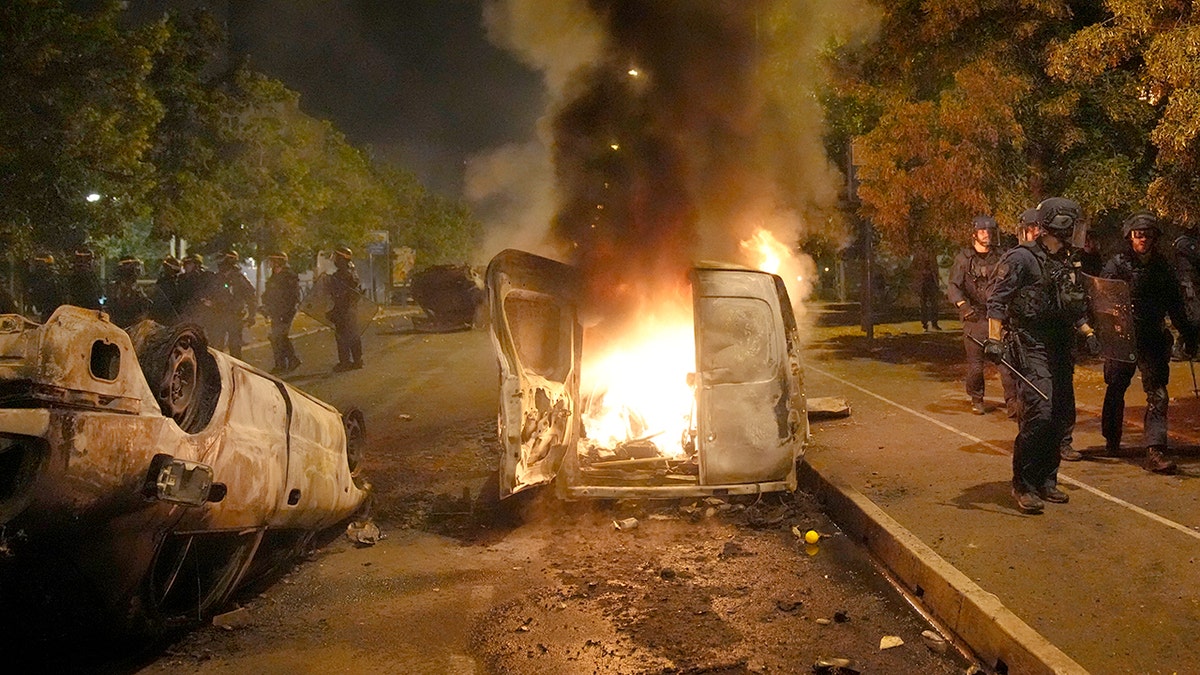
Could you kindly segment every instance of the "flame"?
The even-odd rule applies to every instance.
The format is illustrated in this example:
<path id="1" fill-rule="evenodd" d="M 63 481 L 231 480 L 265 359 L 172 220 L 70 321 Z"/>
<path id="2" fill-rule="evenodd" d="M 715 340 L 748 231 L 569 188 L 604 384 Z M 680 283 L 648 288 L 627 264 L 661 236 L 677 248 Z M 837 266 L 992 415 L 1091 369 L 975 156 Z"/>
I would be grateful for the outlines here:
<path id="1" fill-rule="evenodd" d="M 652 443 L 660 456 L 680 458 L 689 453 L 694 435 L 695 392 L 691 383 L 696 365 L 695 340 L 690 292 L 656 304 L 654 316 L 641 316 L 636 324 L 623 330 L 600 335 L 598 329 L 586 335 L 582 379 L 584 397 L 583 421 L 586 438 L 579 449 L 597 458 L 609 459 L 619 455 L 622 447 L 634 443 Z M 781 275 L 790 287 L 802 278 L 797 274 L 801 267 L 795 254 L 767 229 L 758 228 L 750 239 L 741 242 L 741 247 L 750 265 L 767 272 Z"/>
<path id="2" fill-rule="evenodd" d="M 689 438 L 695 397 L 688 378 L 695 368 L 694 335 L 690 305 L 681 305 L 664 314 L 644 318 L 633 328 L 599 346 L 596 353 L 586 352 L 581 375 L 586 399 L 583 420 L 587 438 L 599 448 L 611 450 L 631 441 L 650 440 L 663 456 L 677 457 L 684 454 L 684 445 Z"/>
<path id="3" fill-rule="evenodd" d="M 748 239 L 740 242 L 740 248 L 754 260 L 753 265 L 759 270 L 775 274 L 779 274 L 785 260 L 790 259 L 792 255 L 788 247 L 778 240 L 772 232 L 766 229 L 760 228 Z"/>

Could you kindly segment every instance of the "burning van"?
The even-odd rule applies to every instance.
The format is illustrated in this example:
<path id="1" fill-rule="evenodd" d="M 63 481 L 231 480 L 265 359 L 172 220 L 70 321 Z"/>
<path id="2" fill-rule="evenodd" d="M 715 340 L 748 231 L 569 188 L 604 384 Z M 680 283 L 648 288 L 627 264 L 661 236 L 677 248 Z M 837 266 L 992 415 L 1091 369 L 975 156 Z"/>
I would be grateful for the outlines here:
<path id="1" fill-rule="evenodd" d="M 346 414 L 272 376 L 206 345 L 203 333 L 193 326 L 164 327 L 146 320 L 125 332 L 100 312 L 63 305 L 41 326 L 16 315 L 0 315 L 0 605 L 43 605 L 71 611 L 88 604 L 109 622 L 85 624 L 139 631 L 209 616 L 243 581 L 301 549 L 314 533 L 354 514 L 367 495 L 357 476 L 364 421 L 355 410 Z"/>
<path id="2" fill-rule="evenodd" d="M 486 273 L 493 343 L 500 363 L 501 497 L 556 479 L 560 497 L 674 497 L 745 494 L 795 489 L 797 463 L 802 457 L 809 433 L 796 321 L 781 277 L 753 269 L 714 265 L 700 265 L 691 270 L 691 302 L 686 317 L 664 322 L 655 321 L 645 336 L 634 336 L 635 345 L 608 351 L 603 344 L 588 344 L 579 319 L 580 279 L 573 267 L 522 251 L 506 250 L 494 257 Z"/>

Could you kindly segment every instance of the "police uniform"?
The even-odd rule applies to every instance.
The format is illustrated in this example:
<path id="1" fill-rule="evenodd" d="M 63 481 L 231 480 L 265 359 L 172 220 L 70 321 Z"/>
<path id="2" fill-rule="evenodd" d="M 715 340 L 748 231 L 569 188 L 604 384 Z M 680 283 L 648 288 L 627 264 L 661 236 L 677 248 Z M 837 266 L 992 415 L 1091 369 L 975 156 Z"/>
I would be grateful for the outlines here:
<path id="1" fill-rule="evenodd" d="M 1192 325 L 1200 325 L 1200 232 L 1194 226 L 1184 230 L 1174 242 L 1172 246 L 1175 258 L 1175 268 L 1187 316 Z"/>
<path id="2" fill-rule="evenodd" d="M 105 310 L 114 324 L 123 328 L 130 326 L 146 318 L 150 308 L 150 300 L 138 286 L 137 281 L 140 263 L 137 259 L 127 258 L 121 261 L 106 293 Z"/>
<path id="3" fill-rule="evenodd" d="M 167 256 L 161 263 L 159 275 L 155 283 L 151 301 L 150 317 L 163 325 L 170 325 L 180 320 L 183 309 L 181 298 L 182 275 L 180 262 L 172 256 Z"/>
<path id="4" fill-rule="evenodd" d="M 272 346 L 274 361 L 274 372 L 289 372 L 299 366 L 300 362 L 289 335 L 300 298 L 298 275 L 288 264 L 286 255 L 279 254 L 270 256 L 271 261 L 281 266 L 274 270 L 266 282 L 262 299 L 263 310 L 270 322 L 269 340 Z"/>
<path id="5" fill-rule="evenodd" d="M 1059 503 L 1067 501 L 1069 497 L 1057 488 L 1057 474 L 1060 462 L 1059 450 L 1075 407 L 1073 383 L 1073 341 L 1076 330 L 1089 335 L 1089 342 L 1095 343 L 1087 322 L 1086 296 L 1069 259 L 1069 235 L 1075 223 L 1082 218 L 1077 204 L 1062 198 L 1050 198 L 1038 206 L 1044 235 L 1009 250 L 1001 257 L 995 285 L 987 303 L 990 337 L 985 351 L 994 361 L 1003 356 L 1029 380 L 1018 384 L 1022 408 L 1013 452 L 1012 487 L 1019 509 L 1026 513 L 1041 513 L 1043 500 Z M 1060 245 L 1057 250 L 1045 240 L 1052 235 Z M 1003 343 L 999 341 L 1002 326 L 1005 331 Z"/>
<path id="6" fill-rule="evenodd" d="M 360 281 L 351 258 L 351 251 L 344 247 L 335 252 L 334 260 L 337 271 L 329 277 L 329 289 L 332 305 L 328 318 L 334 325 L 339 361 L 333 368 L 338 371 L 362 368 L 362 349 L 356 309 L 359 298 Z"/>
<path id="7" fill-rule="evenodd" d="M 254 287 L 237 266 L 240 259 L 237 252 L 226 252 L 219 269 L 211 298 L 215 332 L 211 344 L 226 351 L 236 358 L 240 358 L 243 341 L 243 325 L 253 325 L 255 314 L 256 292 Z"/>
<path id="8" fill-rule="evenodd" d="M 203 258 L 197 253 L 183 259 L 184 271 L 179 280 L 178 291 L 178 303 L 181 321 L 198 324 L 208 337 L 213 335 L 217 329 L 213 303 L 217 282 L 216 273 L 204 267 Z"/>
<path id="9" fill-rule="evenodd" d="M 83 308 L 97 310 L 101 308 L 101 299 L 105 293 L 99 278 L 93 267 L 93 257 L 90 251 L 78 251 L 75 255 L 75 260 L 66 282 L 67 303 Z"/>
<path id="10" fill-rule="evenodd" d="M 985 389 L 985 362 L 982 343 L 988 338 L 987 301 L 992 291 L 1001 254 L 993 241 L 986 252 L 979 252 L 974 245 L 962 248 L 956 255 L 952 265 L 947 287 L 947 297 L 958 310 L 963 324 L 963 339 L 966 361 L 965 387 L 973 409 L 978 414 L 985 413 L 984 399 Z M 1000 367 L 1000 375 L 1009 417 L 1016 417 L 1019 412 L 1019 398 L 1013 376 L 1008 368 Z M 994 236 L 998 229 L 995 222 L 990 216 L 978 216 L 973 221 L 973 230 L 988 230 Z"/>
<path id="11" fill-rule="evenodd" d="M 35 258 L 27 274 L 25 286 L 26 303 L 30 312 L 37 317 L 39 321 L 45 322 L 63 302 L 63 293 L 59 281 L 58 274 L 54 268 L 54 257 L 47 255 L 43 255 Z"/>
<path id="12" fill-rule="evenodd" d="M 1166 459 L 1169 368 L 1173 338 L 1165 323 L 1167 315 L 1181 336 L 1186 354 L 1194 355 L 1197 341 L 1196 328 L 1188 319 L 1180 289 L 1168 259 L 1154 248 L 1155 240 L 1150 240 L 1148 252 L 1140 254 L 1133 250 L 1132 232 L 1142 232 L 1153 238 L 1162 235 L 1156 218 L 1148 212 L 1139 212 L 1127 219 L 1122 230 L 1130 247 L 1108 260 L 1100 275 L 1105 278 L 1125 280 L 1129 285 L 1134 329 L 1136 364 L 1106 358 L 1104 366 L 1105 394 L 1102 417 L 1102 430 L 1109 452 L 1119 450 L 1124 423 L 1125 395 L 1135 371 L 1140 372 L 1147 403 L 1144 416 L 1145 469 L 1161 473 L 1172 473 L 1176 468 L 1174 463 Z"/>

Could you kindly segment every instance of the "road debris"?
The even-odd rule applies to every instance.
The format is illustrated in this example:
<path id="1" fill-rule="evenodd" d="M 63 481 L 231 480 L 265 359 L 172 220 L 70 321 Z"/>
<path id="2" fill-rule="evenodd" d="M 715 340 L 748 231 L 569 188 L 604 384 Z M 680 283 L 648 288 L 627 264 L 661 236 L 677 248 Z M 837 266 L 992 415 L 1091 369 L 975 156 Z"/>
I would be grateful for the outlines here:
<path id="1" fill-rule="evenodd" d="M 846 398 L 836 397 L 812 397 L 807 399 L 807 416 L 810 422 L 824 420 L 848 417 L 851 415 L 851 408 Z"/>
<path id="2" fill-rule="evenodd" d="M 821 657 L 816 660 L 812 667 L 813 672 L 819 675 L 857 675 L 861 672 L 854 668 L 851 660 L 846 658 L 830 657 Z"/>
<path id="3" fill-rule="evenodd" d="M 248 626 L 252 624 L 252 616 L 249 610 L 244 607 L 240 607 L 234 610 L 214 616 L 212 620 L 213 626 L 227 630 L 231 630 Z"/>
<path id="4" fill-rule="evenodd" d="M 374 546 L 382 537 L 381 532 L 371 519 L 365 521 L 356 521 L 352 522 L 347 526 L 346 535 L 349 540 L 360 547 Z"/>
<path id="5" fill-rule="evenodd" d="M 635 529 L 639 526 L 639 522 L 637 518 L 630 517 L 613 521 L 613 528 L 620 531 L 626 531 Z"/>
<path id="6" fill-rule="evenodd" d="M 880 641 L 880 650 L 884 650 L 889 649 L 903 645 L 904 643 L 903 639 L 898 636 L 887 635 L 882 637 Z"/>
<path id="7" fill-rule="evenodd" d="M 921 635 L 927 647 L 932 651 L 939 654 L 946 653 L 949 643 L 943 636 L 936 632 L 931 630 L 924 630 Z"/>

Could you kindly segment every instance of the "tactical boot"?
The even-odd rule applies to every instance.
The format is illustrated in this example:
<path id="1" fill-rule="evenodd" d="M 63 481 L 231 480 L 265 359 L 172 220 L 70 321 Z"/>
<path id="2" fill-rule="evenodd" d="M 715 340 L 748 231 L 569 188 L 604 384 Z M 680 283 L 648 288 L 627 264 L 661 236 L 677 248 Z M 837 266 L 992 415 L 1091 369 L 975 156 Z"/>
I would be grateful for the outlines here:
<path id="1" fill-rule="evenodd" d="M 1177 467 L 1175 463 L 1164 456 L 1163 448 L 1157 447 L 1149 447 L 1147 452 L 1143 466 L 1146 470 L 1156 473 L 1165 474 L 1171 474 L 1175 473 Z"/>
<path id="2" fill-rule="evenodd" d="M 1055 487 L 1043 487 L 1038 492 L 1040 498 L 1046 502 L 1057 503 L 1067 503 L 1069 500 L 1069 495 Z"/>
<path id="3" fill-rule="evenodd" d="M 1013 488 L 1012 493 L 1016 501 L 1020 511 L 1027 514 L 1038 514 L 1042 512 L 1044 505 L 1042 499 L 1036 494 L 1030 491 Z"/>
<path id="4" fill-rule="evenodd" d="M 1080 461 L 1083 457 L 1081 453 L 1069 444 L 1065 444 L 1060 447 L 1060 458 L 1065 461 Z"/>
<path id="5" fill-rule="evenodd" d="M 981 415 L 987 414 L 988 410 L 982 398 L 972 399 L 971 406 L 972 411 L 976 414 Z"/>

